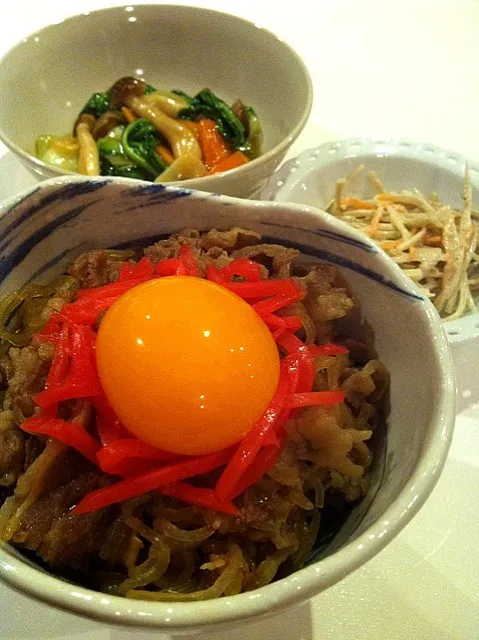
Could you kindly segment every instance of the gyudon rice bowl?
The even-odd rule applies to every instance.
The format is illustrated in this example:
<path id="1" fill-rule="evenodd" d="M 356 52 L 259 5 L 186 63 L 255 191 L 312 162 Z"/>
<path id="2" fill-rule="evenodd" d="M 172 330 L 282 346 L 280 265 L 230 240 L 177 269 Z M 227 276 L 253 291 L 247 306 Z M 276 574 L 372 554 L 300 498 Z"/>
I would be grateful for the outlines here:
<path id="1" fill-rule="evenodd" d="M 0 521 L 0 538 L 55 574 L 97 590 L 130 598 L 166 601 L 191 601 L 229 596 L 261 587 L 302 567 L 314 551 L 337 531 L 341 523 L 368 491 L 376 428 L 382 419 L 382 403 L 389 386 L 385 367 L 342 330 L 337 321 L 353 313 L 356 304 L 336 266 L 307 263 L 296 250 L 264 242 L 257 232 L 232 227 L 229 231 L 187 229 L 143 249 L 95 250 L 78 257 L 61 277 L 47 285 L 31 284 L 3 296 L 1 306 Z M 196 318 L 220 313 L 216 294 L 239 306 L 239 317 L 223 318 L 218 346 L 228 351 L 244 317 L 257 324 L 273 355 L 259 353 L 270 384 L 256 418 L 237 433 L 231 426 L 237 417 L 231 408 L 234 397 L 244 413 L 252 399 L 251 387 L 245 386 L 225 356 L 214 364 L 210 351 L 202 358 L 202 342 L 188 356 L 197 363 L 196 378 L 229 381 L 207 389 L 222 414 L 204 425 L 200 414 L 186 413 L 187 433 L 175 438 L 166 415 L 189 405 L 184 389 L 192 372 L 179 356 Z M 127 299 L 138 295 L 150 306 L 159 342 L 151 352 L 164 354 L 152 363 L 137 359 L 136 350 L 110 357 L 107 368 L 101 362 L 102 349 L 116 329 L 113 311 Z M 111 368 L 128 367 L 112 386 L 127 398 L 139 370 L 150 365 L 178 373 L 177 394 L 161 405 L 143 430 L 138 431 L 138 402 L 132 417 L 111 390 Z M 145 404 L 158 402 L 156 387 L 167 383 L 146 376 L 142 383 Z M 186 301 L 192 284 L 200 287 L 200 302 L 192 311 Z M 173 335 L 161 335 L 163 320 L 171 315 L 178 329 Z M 166 448 L 157 447 L 157 435 L 169 428 Z M 173 295 L 147 288 L 166 285 L 175 288 Z M 263 393 L 260 373 L 253 382 L 258 396 Z M 166 343 L 177 349 L 173 365 Z M 183 416 L 173 430 L 181 433 Z"/>

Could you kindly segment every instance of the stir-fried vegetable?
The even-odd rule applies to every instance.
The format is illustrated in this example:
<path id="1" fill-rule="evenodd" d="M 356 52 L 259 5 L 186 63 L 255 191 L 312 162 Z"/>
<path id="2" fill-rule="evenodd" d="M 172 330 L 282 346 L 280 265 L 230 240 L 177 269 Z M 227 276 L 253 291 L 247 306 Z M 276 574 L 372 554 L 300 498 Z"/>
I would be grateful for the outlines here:
<path id="1" fill-rule="evenodd" d="M 88 114 L 94 116 L 92 117 L 98 118 L 110 108 L 109 93 L 105 92 L 103 93 L 94 93 L 85 105 L 81 111 L 80 115 L 84 114 Z"/>
<path id="2" fill-rule="evenodd" d="M 231 107 L 209 89 L 203 89 L 193 97 L 178 89 L 170 91 L 156 88 L 140 79 L 127 77 L 118 80 L 107 91 L 94 93 L 80 112 L 73 128 L 73 135 L 65 136 L 41 135 L 36 139 L 35 152 L 38 159 L 64 170 L 90 175 L 118 176 L 160 182 L 177 181 L 232 170 L 261 155 L 262 129 L 254 108 L 236 100 Z"/>
<path id="3" fill-rule="evenodd" d="M 257 157 L 261 154 L 261 150 L 263 134 L 261 124 L 257 115 L 253 107 L 247 106 L 245 110 L 248 122 L 248 135 L 245 146 L 244 152 L 248 157 L 253 158 Z"/>
<path id="4" fill-rule="evenodd" d="M 18 291 L 5 294 L 0 299 L 0 338 L 3 342 L 4 351 L 12 345 L 22 347 L 29 343 L 34 332 L 40 328 L 52 311 L 56 310 L 57 306 L 72 298 L 78 288 L 78 284 L 76 280 L 67 276 L 64 276 L 49 285 L 27 284 Z"/>
<path id="5" fill-rule="evenodd" d="M 79 146 L 77 140 L 72 136 L 60 136 L 42 135 L 37 138 L 35 145 L 35 155 L 46 163 L 68 171 L 78 172 L 78 152 Z M 66 142 L 69 138 L 69 143 Z"/>
<path id="6" fill-rule="evenodd" d="M 209 117 L 216 121 L 217 127 L 219 132 L 233 147 L 238 148 L 245 144 L 245 128 L 229 106 L 208 89 L 204 89 L 197 94 L 192 100 L 188 108 L 180 112 L 179 117 L 189 120 L 195 120 L 202 116 Z"/>
<path id="7" fill-rule="evenodd" d="M 148 120 L 142 119 L 137 119 L 126 127 L 123 132 L 121 142 L 125 155 L 135 164 L 143 168 L 152 175 L 153 178 L 166 169 L 167 165 L 159 154 L 156 153 L 156 148 L 159 143 L 159 138 L 156 129 Z"/>

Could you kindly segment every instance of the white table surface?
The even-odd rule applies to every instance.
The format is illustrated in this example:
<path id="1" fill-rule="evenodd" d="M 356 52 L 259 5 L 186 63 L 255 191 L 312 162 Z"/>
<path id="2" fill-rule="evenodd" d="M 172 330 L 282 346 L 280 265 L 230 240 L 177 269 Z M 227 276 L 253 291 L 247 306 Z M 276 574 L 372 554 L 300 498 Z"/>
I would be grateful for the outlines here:
<path id="1" fill-rule="evenodd" d="M 315 99 L 311 119 L 289 155 L 328 140 L 352 136 L 407 137 L 440 145 L 479 161 L 479 3 L 471 0 L 296 0 L 285 5 L 261 0 L 207 0 L 200 2 L 177 2 L 177 4 L 194 4 L 238 14 L 270 29 L 289 42 L 305 60 L 314 81 Z M 459 400 L 455 434 L 448 460 L 437 487 L 419 514 L 385 550 L 361 569 L 302 607 L 269 620 L 222 633 L 203 634 L 199 640 L 314 640 L 479 640 L 479 378 L 477 371 L 479 345 L 478 341 L 454 344 Z M 114 629 L 53 610 L 34 602 L 0 585 L 0 640 L 170 640 L 170 636 L 126 629 Z M 0 55 L 34 30 L 69 15 L 123 2 L 104 0 L 17 0 L 2 4 L 0 26 Z M 33 183 L 33 179 L 7 149 L 0 145 L 0 198 L 4 198 Z"/>

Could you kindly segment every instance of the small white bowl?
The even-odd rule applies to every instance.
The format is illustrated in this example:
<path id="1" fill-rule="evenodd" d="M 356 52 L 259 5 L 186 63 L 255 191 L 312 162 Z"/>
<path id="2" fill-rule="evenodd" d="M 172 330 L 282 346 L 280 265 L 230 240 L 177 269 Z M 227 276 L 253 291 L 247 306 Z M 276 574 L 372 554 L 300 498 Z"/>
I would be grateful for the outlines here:
<path id="1" fill-rule="evenodd" d="M 323 144 L 318 147 L 307 150 L 285 163 L 270 179 L 260 195 L 261 199 L 302 204 L 323 208 L 332 200 L 337 180 L 344 177 L 361 164 L 374 171 L 386 187 L 397 191 L 416 188 L 427 196 L 435 193 L 442 202 L 460 209 L 463 205 L 461 197 L 466 167 L 469 167 L 473 199 L 476 210 L 479 206 L 479 166 L 455 153 L 435 146 L 406 139 L 375 139 L 353 138 Z M 479 337 L 479 311 L 468 314 L 457 320 L 445 322 L 445 327 L 450 340 L 454 342 Z M 365 172 L 355 182 L 355 193 L 367 197 L 373 194 Z M 479 297 L 475 301 L 479 309 Z"/>
<path id="2" fill-rule="evenodd" d="M 360 305 L 361 325 L 369 327 L 374 349 L 391 374 L 390 410 L 385 441 L 377 452 L 372 488 L 358 509 L 354 510 L 323 555 L 295 574 L 252 592 L 198 603 L 155 603 L 110 596 L 65 582 L 40 570 L 7 544 L 0 548 L 0 578 L 11 586 L 53 606 L 108 623 L 160 629 L 170 633 L 195 631 L 218 625 L 236 624 L 306 600 L 331 586 L 372 558 L 401 531 L 424 503 L 438 479 L 448 451 L 455 417 L 455 385 L 450 349 L 438 315 L 429 301 L 421 297 L 404 273 L 371 242 L 323 212 L 308 207 L 289 204 L 242 200 L 159 185 L 136 184 L 126 180 L 62 178 L 44 182 L 0 207 L 0 294 L 18 288 L 30 280 L 49 281 L 80 253 L 93 248 L 123 246 L 133 242 L 151 243 L 158 237 L 192 225 L 200 229 L 224 228 L 239 225 L 259 231 L 266 239 L 296 247 L 312 259 L 339 265 Z M 357 323 L 350 332 L 353 337 L 361 328 Z"/>
<path id="3" fill-rule="evenodd" d="M 118 7 L 84 13 L 50 25 L 22 40 L 0 60 L 0 138 L 38 179 L 43 179 L 70 173 L 43 163 L 33 155 L 37 135 L 69 133 L 78 114 L 92 93 L 106 90 L 119 78 L 130 75 L 140 76 L 158 88 L 181 89 L 193 95 L 207 86 L 230 104 L 238 97 L 256 109 L 264 130 L 264 152 L 262 156 L 232 171 L 182 182 L 186 187 L 248 198 L 263 187 L 305 125 L 312 106 L 312 82 L 304 63 L 289 45 L 262 27 L 232 15 L 196 7 L 155 4 Z"/>

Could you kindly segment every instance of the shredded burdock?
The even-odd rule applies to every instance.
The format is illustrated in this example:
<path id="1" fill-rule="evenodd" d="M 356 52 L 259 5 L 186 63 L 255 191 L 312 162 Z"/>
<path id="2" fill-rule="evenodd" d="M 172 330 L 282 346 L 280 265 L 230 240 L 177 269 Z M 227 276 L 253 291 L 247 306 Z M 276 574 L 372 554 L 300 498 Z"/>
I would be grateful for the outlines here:
<path id="1" fill-rule="evenodd" d="M 380 361 L 365 356 L 365 348 L 339 332 L 337 321 L 354 311 L 355 303 L 335 266 L 302 262 L 299 253 L 278 245 L 264 244 L 257 233 L 237 228 L 226 231 L 187 229 L 145 249 L 126 252 L 94 251 L 79 257 L 64 276 L 47 287 L 32 284 L 2 298 L 0 313 L 2 410 L 0 426 L 0 537 L 55 573 L 98 590 L 131 598 L 166 601 L 193 601 L 233 595 L 262 586 L 303 566 L 312 552 L 369 490 L 375 428 L 383 421 L 382 402 L 388 388 L 388 374 Z M 53 346 L 39 339 L 38 331 L 48 323 L 50 316 L 77 299 L 79 291 L 90 291 L 113 282 L 146 258 L 154 264 L 178 258 L 186 244 L 195 256 L 199 277 L 205 277 L 210 267 L 219 271 L 238 260 L 254 262 L 260 280 L 293 279 L 304 291 L 303 300 L 281 309 L 280 319 L 296 315 L 302 326 L 289 336 L 315 348 L 311 373 L 312 393 L 333 391 L 345 399 L 339 403 L 317 406 L 296 405 L 284 427 L 283 446 L 273 465 L 258 480 L 233 497 L 235 512 L 227 513 L 184 502 L 169 486 L 86 513 L 76 513 L 74 507 L 90 492 L 108 488 L 120 479 L 95 462 L 94 452 L 88 458 L 55 438 L 26 432 L 21 426 L 41 413 L 35 399 L 42 391 L 52 368 Z M 454 294 L 445 286 L 439 291 L 438 261 L 422 251 L 417 257 L 426 287 L 438 298 L 442 311 L 456 314 L 470 304 L 467 266 L 478 259 L 472 247 L 476 239 L 468 195 L 463 216 L 448 208 L 426 202 L 416 194 L 382 194 L 362 203 L 343 198 L 340 188 L 330 211 L 368 228 L 382 242 L 398 242 L 396 259 L 424 249 L 445 253 L 444 277 Z M 60 401 L 57 415 L 73 420 L 90 438 L 95 437 L 96 403 Z M 215 486 L 222 469 L 191 478 L 191 491 Z M 278 340 L 279 357 L 286 359 L 287 342 Z M 334 341 L 355 348 L 320 349 Z M 460 266 L 447 256 L 462 251 Z M 415 238 L 422 233 L 422 246 Z"/>
<path id="2" fill-rule="evenodd" d="M 387 190 L 373 170 L 367 174 L 372 187 L 378 192 L 372 199 L 346 194 L 364 169 L 362 164 L 350 174 L 337 182 L 334 197 L 325 210 L 367 235 L 389 255 L 420 288 L 423 293 L 431 299 L 441 316 L 446 320 L 454 320 L 476 309 L 473 293 L 479 291 L 479 214 L 472 210 L 472 191 L 468 168 L 466 172 L 462 194 L 463 208 L 459 210 L 442 203 L 435 197 L 427 198 L 417 190 L 407 190 L 399 193 Z"/>

